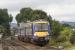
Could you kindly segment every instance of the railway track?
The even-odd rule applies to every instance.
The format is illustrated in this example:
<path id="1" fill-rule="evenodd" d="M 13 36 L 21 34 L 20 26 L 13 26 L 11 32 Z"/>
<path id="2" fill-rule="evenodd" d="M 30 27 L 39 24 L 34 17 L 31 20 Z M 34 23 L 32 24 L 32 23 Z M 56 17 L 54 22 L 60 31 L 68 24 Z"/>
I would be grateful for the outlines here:
<path id="1" fill-rule="evenodd" d="M 44 47 L 39 46 L 29 43 L 22 42 L 17 39 L 13 39 L 15 40 L 4 40 L 4 44 L 5 42 L 4 46 L 5 44 L 8 48 L 8 50 L 60 50 L 60 49 L 49 46 L 51 45 L 42 46 Z"/>
<path id="2" fill-rule="evenodd" d="M 4 40 L 3 44 L 4 42 L 3 47 L 5 47 L 6 50 L 29 50 L 22 45 L 16 41 L 8 40 Z M 7 48 L 9 49 L 6 49 Z"/>
<path id="3" fill-rule="evenodd" d="M 24 47 L 28 48 L 28 50 L 60 50 L 60 49 L 53 47 L 49 45 L 46 45 L 42 47 L 40 46 L 29 43 L 22 42 L 17 39 L 17 42 L 21 43 Z"/>

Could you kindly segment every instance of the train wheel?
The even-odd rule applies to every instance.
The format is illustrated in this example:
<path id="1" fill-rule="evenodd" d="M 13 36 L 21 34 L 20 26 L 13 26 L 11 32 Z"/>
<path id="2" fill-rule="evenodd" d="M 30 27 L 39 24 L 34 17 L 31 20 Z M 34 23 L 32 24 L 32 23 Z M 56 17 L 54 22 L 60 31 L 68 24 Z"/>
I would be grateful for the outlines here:
<path id="1" fill-rule="evenodd" d="M 46 41 L 40 42 L 39 41 L 39 46 L 44 46 L 48 44 L 49 42 L 49 40 Z"/>

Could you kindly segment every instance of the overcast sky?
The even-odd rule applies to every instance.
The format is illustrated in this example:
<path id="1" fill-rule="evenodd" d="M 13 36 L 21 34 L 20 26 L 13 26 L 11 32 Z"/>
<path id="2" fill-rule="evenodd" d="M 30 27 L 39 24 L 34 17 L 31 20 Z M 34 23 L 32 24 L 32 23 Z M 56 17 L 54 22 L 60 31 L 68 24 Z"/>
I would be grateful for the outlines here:
<path id="1" fill-rule="evenodd" d="M 46 12 L 47 12 L 48 16 L 50 14 L 51 15 L 53 19 L 55 19 L 59 21 L 71 21 L 75 22 L 75 0 L 0 0 L 0 8 L 7 8 L 9 13 L 10 13 L 15 17 L 18 12 L 19 14 L 19 10 L 22 8 L 27 7 L 31 7 L 33 9 L 40 9 Z M 16 22 L 14 19 L 13 22 Z"/>

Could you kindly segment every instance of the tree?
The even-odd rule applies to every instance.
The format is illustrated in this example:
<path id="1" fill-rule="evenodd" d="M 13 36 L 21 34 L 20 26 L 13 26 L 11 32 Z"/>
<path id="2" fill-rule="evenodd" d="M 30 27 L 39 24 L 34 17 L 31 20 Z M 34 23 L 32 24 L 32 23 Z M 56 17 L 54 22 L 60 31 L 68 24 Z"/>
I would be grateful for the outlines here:
<path id="1" fill-rule="evenodd" d="M 70 37 L 70 42 L 73 44 L 75 44 L 75 31 L 73 31 L 72 35 Z"/>
<path id="2" fill-rule="evenodd" d="M 73 32 L 71 28 L 67 27 L 65 27 L 61 32 L 60 30 L 60 35 L 61 39 L 60 37 L 61 41 L 65 41 L 63 42 L 67 41 L 70 41 L 70 38 Z"/>
<path id="3" fill-rule="evenodd" d="M 42 19 L 46 19 L 48 17 L 46 13 L 47 12 L 45 12 L 41 10 L 33 10 L 31 13 L 31 18 L 32 16 L 31 20 L 33 21 L 34 20 Z"/>
<path id="4" fill-rule="evenodd" d="M 9 15 L 9 22 L 12 22 L 13 18 L 13 16 L 11 15 Z"/>
<path id="5" fill-rule="evenodd" d="M 0 26 L 0 33 L 4 33 L 5 32 L 5 28 L 1 25 Z"/>
<path id="6" fill-rule="evenodd" d="M 18 23 L 23 22 L 25 22 L 29 20 L 30 21 L 38 20 L 39 19 L 43 19 L 48 20 L 52 17 L 48 18 L 50 17 L 46 14 L 47 13 L 41 10 L 33 10 L 30 8 L 22 8 L 20 11 L 20 13 L 16 15 L 16 19 Z"/>
<path id="7" fill-rule="evenodd" d="M 30 8 L 23 8 L 20 10 L 20 14 L 18 14 L 16 15 L 16 19 L 18 23 L 22 22 L 26 22 L 26 21 L 31 19 L 31 15 L 32 9 Z"/>
<path id="8" fill-rule="evenodd" d="M 52 22 L 52 37 L 56 39 L 60 34 L 61 28 L 61 26 L 59 22 L 54 20 Z"/>
<path id="9" fill-rule="evenodd" d="M 9 25 L 10 19 L 7 9 L 0 9 L 0 25 L 4 28 L 6 29 L 4 34 L 2 35 L 6 36 L 4 35 L 9 35 L 10 33 L 10 23 Z"/>

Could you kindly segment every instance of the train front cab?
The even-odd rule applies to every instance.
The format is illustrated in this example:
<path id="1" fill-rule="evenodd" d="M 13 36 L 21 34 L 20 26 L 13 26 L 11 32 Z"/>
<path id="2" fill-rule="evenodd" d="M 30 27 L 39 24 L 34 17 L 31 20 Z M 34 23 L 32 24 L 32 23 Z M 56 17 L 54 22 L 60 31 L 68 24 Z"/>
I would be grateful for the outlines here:
<path id="1" fill-rule="evenodd" d="M 49 38 L 50 28 L 50 24 L 47 22 L 36 22 L 34 23 L 33 24 L 33 38 L 34 42 L 35 42 L 40 45 L 44 45 L 48 43 L 49 42 Z"/>

